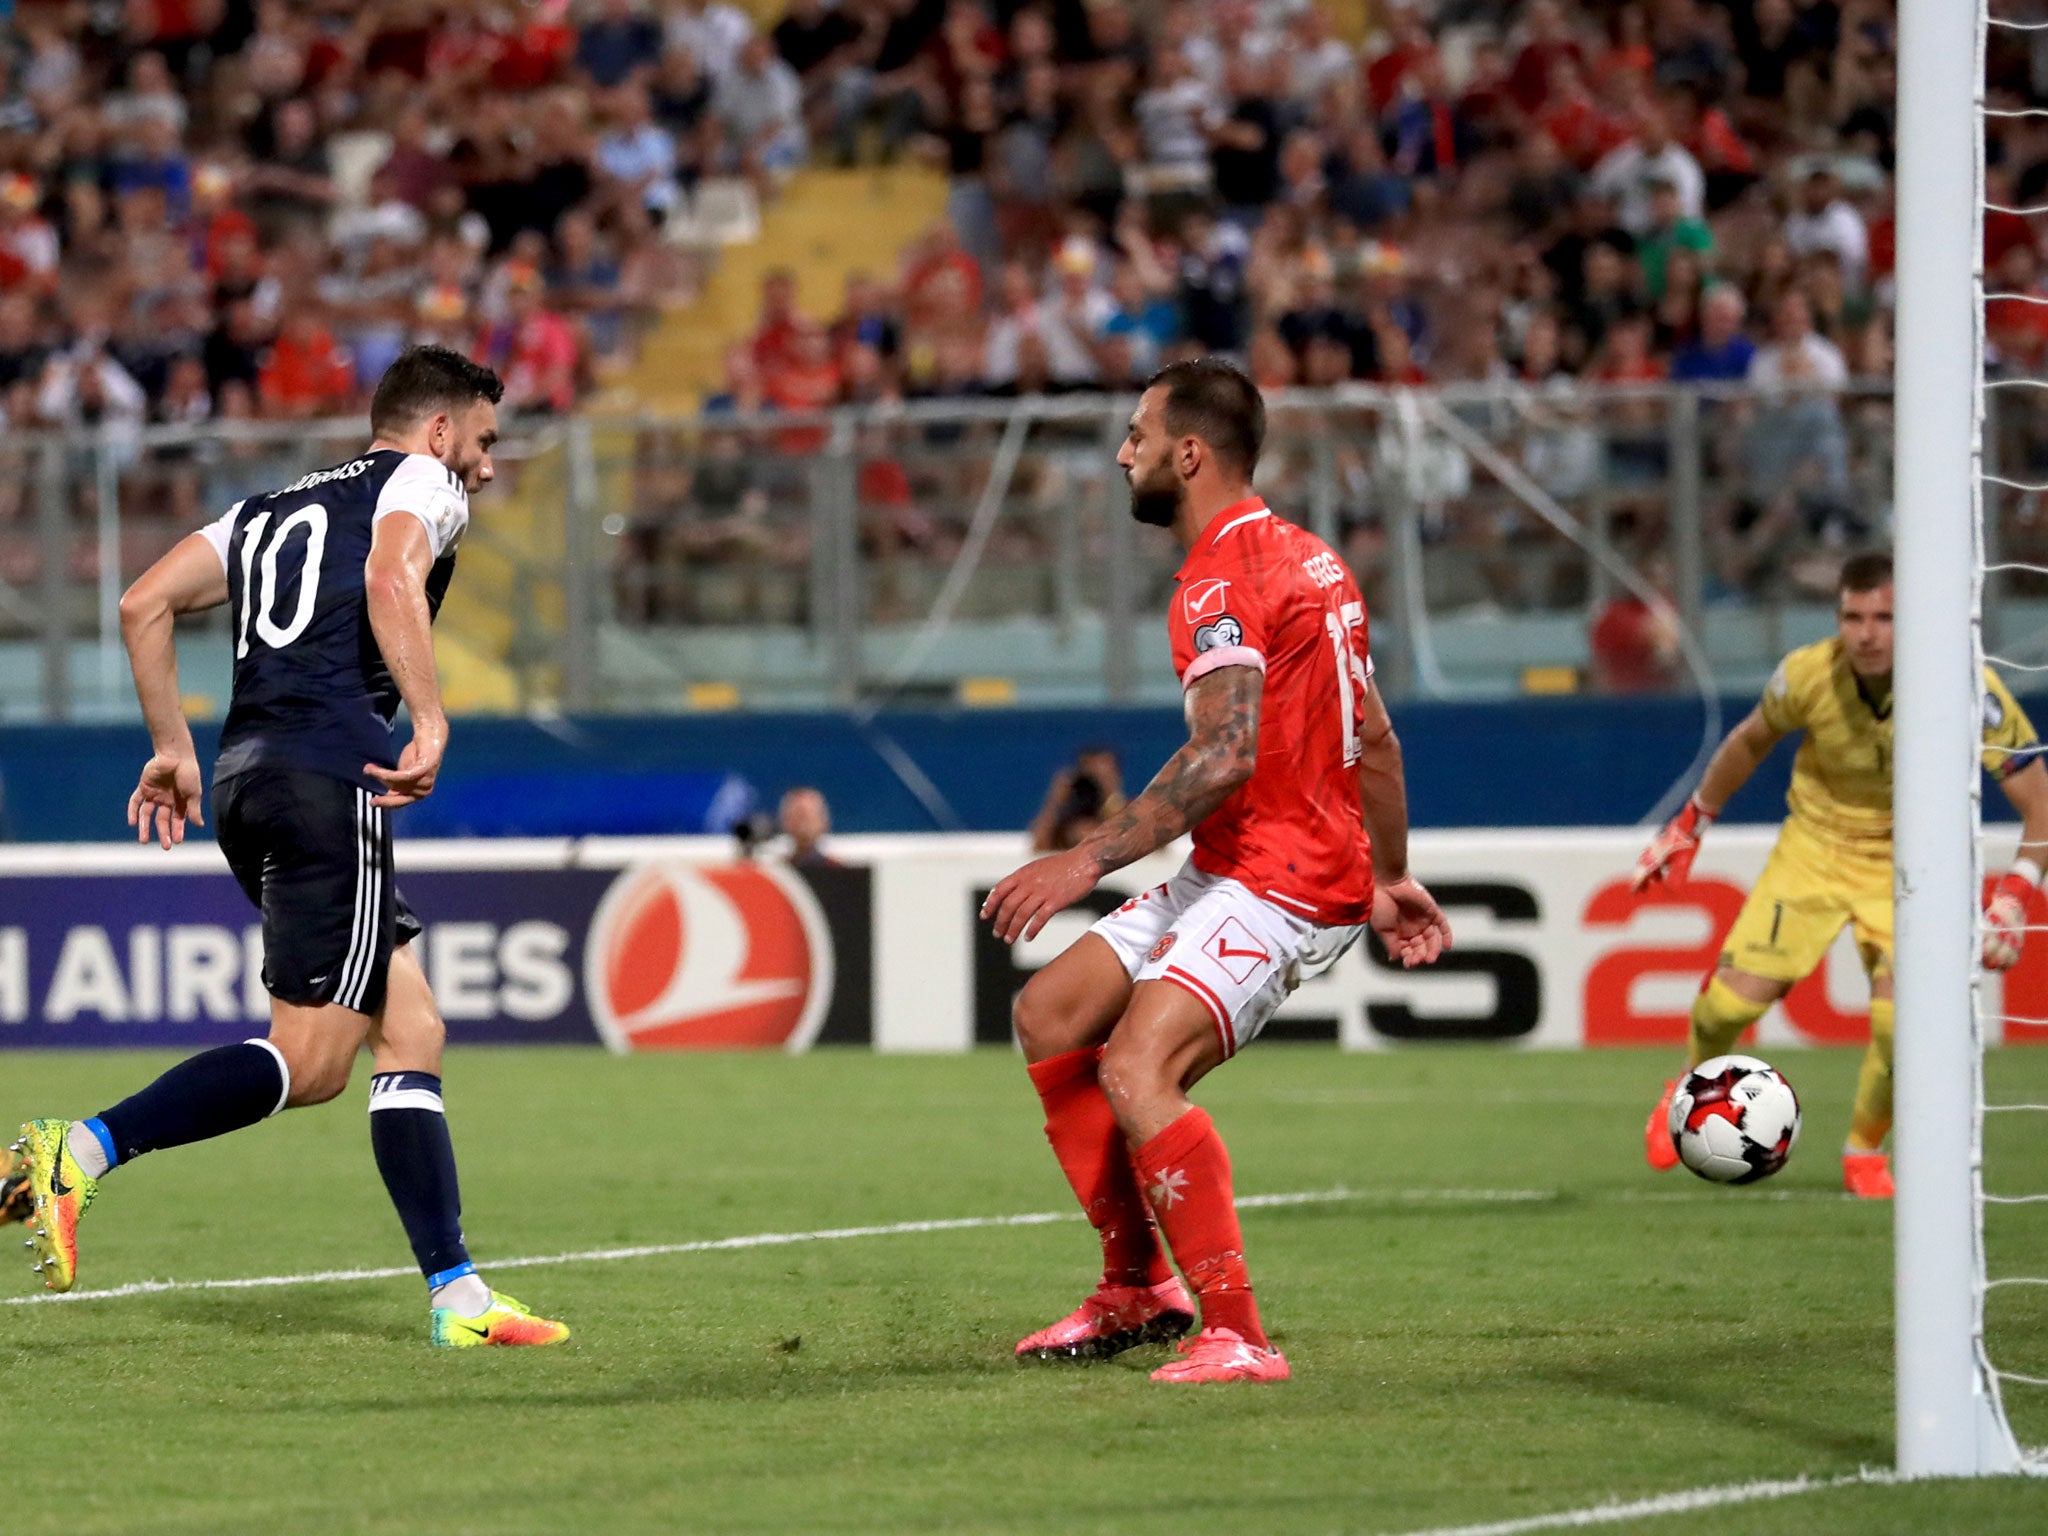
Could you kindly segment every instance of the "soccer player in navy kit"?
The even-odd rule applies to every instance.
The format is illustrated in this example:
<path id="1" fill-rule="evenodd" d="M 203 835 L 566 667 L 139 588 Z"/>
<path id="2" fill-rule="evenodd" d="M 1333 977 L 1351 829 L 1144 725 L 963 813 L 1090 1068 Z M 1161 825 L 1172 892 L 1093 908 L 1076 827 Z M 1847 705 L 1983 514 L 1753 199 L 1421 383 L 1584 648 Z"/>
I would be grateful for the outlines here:
<path id="1" fill-rule="evenodd" d="M 225 1135 L 288 1108 L 329 1101 L 345 1089 L 359 1048 L 372 1049 L 371 1136 L 376 1161 L 430 1288 L 431 1340 L 441 1346 L 553 1344 L 569 1331 L 488 1288 L 469 1261 L 461 1229 L 456 1167 L 439 1088 L 444 1027 L 410 941 L 423 930 L 394 885 L 389 812 L 430 794 L 448 739 L 429 629 L 450 581 L 471 493 L 490 480 L 502 385 L 495 374 L 444 348 L 413 347 L 381 379 L 371 408 L 372 445 L 358 457 L 247 501 L 177 546 L 137 581 L 121 601 L 122 628 L 153 749 L 127 811 L 141 841 L 182 842 L 188 822 L 202 824 L 200 767 L 181 705 L 173 640 L 174 616 L 229 603 L 235 656 L 232 697 L 216 764 L 213 803 L 218 841 L 240 885 L 261 911 L 272 1019 L 269 1037 L 214 1049 L 182 1062 L 137 1094 L 87 1120 L 40 1119 L 23 1126 L 21 1143 L 35 1204 L 31 1241 L 46 1288 L 68 1291 L 77 1277 L 77 1226 L 108 1170 L 147 1152 Z M 393 721 L 403 699 L 414 730 L 402 753 L 393 753 Z"/>

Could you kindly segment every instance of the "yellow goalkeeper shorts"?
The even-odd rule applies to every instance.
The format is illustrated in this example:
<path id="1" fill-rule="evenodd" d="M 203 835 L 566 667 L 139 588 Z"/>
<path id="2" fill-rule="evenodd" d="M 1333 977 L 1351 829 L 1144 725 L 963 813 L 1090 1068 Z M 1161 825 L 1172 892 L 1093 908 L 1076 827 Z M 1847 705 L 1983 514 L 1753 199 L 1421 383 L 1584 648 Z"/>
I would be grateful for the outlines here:
<path id="1" fill-rule="evenodd" d="M 1890 973 L 1893 951 L 1893 874 L 1889 848 L 1881 858 L 1844 848 L 1790 819 L 1783 826 L 1772 855 L 1725 939 L 1721 964 L 1757 976 L 1790 984 L 1799 981 L 1816 969 L 1845 924 L 1851 924 L 1865 970 L 1872 976 Z"/>

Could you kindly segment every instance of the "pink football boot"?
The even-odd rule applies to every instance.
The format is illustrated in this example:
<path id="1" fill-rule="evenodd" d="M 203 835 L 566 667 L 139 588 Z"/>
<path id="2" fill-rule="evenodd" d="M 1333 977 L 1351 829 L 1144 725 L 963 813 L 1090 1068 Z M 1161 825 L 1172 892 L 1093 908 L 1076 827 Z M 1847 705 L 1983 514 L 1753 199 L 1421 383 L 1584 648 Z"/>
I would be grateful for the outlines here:
<path id="1" fill-rule="evenodd" d="M 1664 1084 L 1662 1092 L 1645 1125 L 1645 1155 L 1649 1166 L 1658 1171 L 1667 1171 L 1681 1161 L 1668 1125 L 1671 1105 L 1678 1079 L 1670 1079 Z"/>
<path id="2" fill-rule="evenodd" d="M 1179 1357 L 1151 1373 L 1151 1380 L 1170 1383 L 1251 1382 L 1279 1382 L 1289 1380 L 1291 1372 L 1284 1357 L 1275 1349 L 1253 1346 L 1229 1328 L 1204 1328 L 1197 1336 L 1178 1345 Z"/>
<path id="3" fill-rule="evenodd" d="M 1177 1275 L 1151 1287 L 1100 1285 L 1072 1314 L 1022 1339 L 1015 1348 L 1019 1359 L 1105 1359 L 1139 1345 L 1178 1339 L 1194 1324 L 1194 1303 Z"/>

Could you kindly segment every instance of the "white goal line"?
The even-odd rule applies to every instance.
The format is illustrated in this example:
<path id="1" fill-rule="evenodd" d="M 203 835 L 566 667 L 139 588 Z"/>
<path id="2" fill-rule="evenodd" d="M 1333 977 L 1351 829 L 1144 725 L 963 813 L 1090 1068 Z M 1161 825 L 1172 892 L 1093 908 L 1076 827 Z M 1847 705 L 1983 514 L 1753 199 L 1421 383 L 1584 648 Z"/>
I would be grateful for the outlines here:
<path id="1" fill-rule="evenodd" d="M 1623 1502 L 1611 1502 L 1579 1509 L 1488 1523 L 1406 1532 L 1401 1536 L 1516 1536 L 1543 1531 L 1592 1527 L 1670 1514 L 1682 1514 L 1739 1504 L 1778 1499 L 1805 1493 L 1863 1485 L 1888 1485 L 1900 1481 L 1896 1474 L 1886 1470 L 1866 1468 L 1858 1472 L 1830 1478 L 1801 1477 L 1698 1488 Z"/>
<path id="2" fill-rule="evenodd" d="M 921 1220 L 796 1232 L 761 1233 L 722 1238 L 485 1260 L 479 1267 L 487 1271 L 597 1263 L 685 1254 L 743 1250 L 821 1242 L 1037 1225 L 1083 1220 L 1080 1210 Z M 296 1274 L 208 1280 L 147 1280 L 101 1289 L 0 1298 L 0 1305 L 15 1306 L 108 1300 L 175 1292 L 244 1290 L 360 1282 L 417 1276 L 416 1266 L 319 1271 Z M 1249 1196 L 1237 1199 L 1238 1208 L 1252 1210 L 1346 1202 L 1478 1204 L 1545 1202 L 1558 1199 L 1558 1191 L 1529 1189 L 1428 1189 L 1356 1190 L 1343 1188 Z"/>

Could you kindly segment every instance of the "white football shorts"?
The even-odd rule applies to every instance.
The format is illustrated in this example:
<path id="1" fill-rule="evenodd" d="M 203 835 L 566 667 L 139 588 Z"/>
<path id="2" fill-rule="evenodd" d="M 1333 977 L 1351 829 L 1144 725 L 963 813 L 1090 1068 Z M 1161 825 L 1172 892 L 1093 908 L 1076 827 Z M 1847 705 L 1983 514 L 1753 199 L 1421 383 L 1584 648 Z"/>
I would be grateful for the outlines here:
<path id="1" fill-rule="evenodd" d="M 1140 894 L 1091 926 L 1117 953 L 1134 982 L 1164 980 L 1179 985 L 1202 1002 L 1214 1020 L 1226 1059 L 1252 1040 L 1305 977 L 1313 977 L 1330 967 L 1364 932 L 1364 925 L 1324 926 L 1263 899 L 1233 879 L 1201 872 L 1189 861 L 1167 882 Z"/>

